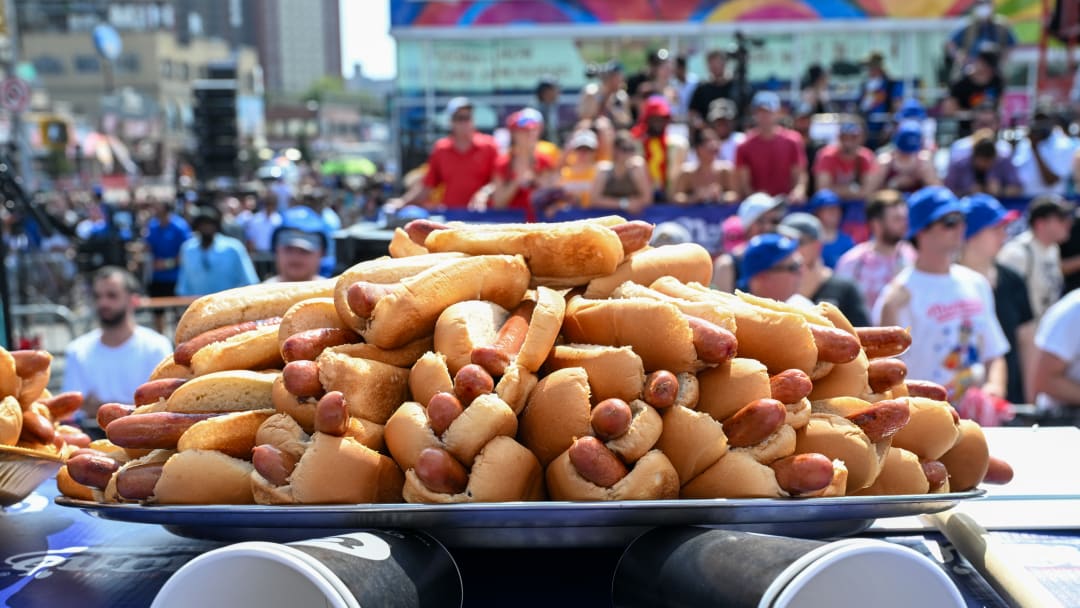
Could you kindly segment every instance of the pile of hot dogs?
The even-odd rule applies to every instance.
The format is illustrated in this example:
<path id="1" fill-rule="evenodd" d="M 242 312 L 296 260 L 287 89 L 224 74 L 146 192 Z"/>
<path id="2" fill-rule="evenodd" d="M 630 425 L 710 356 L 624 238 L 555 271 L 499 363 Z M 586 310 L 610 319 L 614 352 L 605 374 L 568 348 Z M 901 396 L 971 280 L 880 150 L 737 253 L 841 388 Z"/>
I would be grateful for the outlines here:
<path id="1" fill-rule="evenodd" d="M 395 502 L 441 503 L 534 500 L 629 500 L 674 498 L 830 496 L 850 494 L 913 494 L 967 490 L 987 479 L 1005 481 L 1007 464 L 992 460 L 978 425 L 959 420 L 940 386 L 906 379 L 900 355 L 911 343 L 903 328 L 854 328 L 834 306 L 804 309 L 743 294 L 720 293 L 706 287 L 713 271 L 711 257 L 697 244 L 648 247 L 652 225 L 612 217 L 543 225 L 443 225 L 421 220 L 395 232 L 388 257 L 358 264 L 332 280 L 239 288 L 198 299 L 177 324 L 177 348 L 127 404 L 106 404 L 97 417 L 109 437 L 72 456 L 59 480 L 63 494 L 98 501 L 295 504 Z"/>
<path id="2" fill-rule="evenodd" d="M 78 428 L 59 422 L 69 417 L 83 405 L 83 394 L 76 392 L 67 392 L 53 395 L 47 388 L 51 375 L 52 356 L 45 350 L 25 350 L 9 351 L 0 346 L 0 446 L 13 446 L 53 456 L 65 457 L 74 451 L 90 444 L 90 438 Z"/>

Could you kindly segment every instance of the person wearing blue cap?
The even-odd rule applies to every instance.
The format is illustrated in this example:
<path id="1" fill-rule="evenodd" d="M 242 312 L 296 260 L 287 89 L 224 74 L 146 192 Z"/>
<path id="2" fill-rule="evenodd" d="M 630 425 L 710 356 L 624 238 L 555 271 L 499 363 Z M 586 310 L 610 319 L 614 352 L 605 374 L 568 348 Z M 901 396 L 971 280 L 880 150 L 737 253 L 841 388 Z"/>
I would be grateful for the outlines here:
<path id="1" fill-rule="evenodd" d="M 1005 356 L 1007 371 L 1007 401 L 1014 403 L 1029 403 L 1024 390 L 1025 380 L 1021 363 L 1021 351 L 1027 356 L 1032 353 L 1035 322 L 1023 277 L 1013 270 L 995 261 L 995 257 L 1001 249 L 1006 239 L 1006 226 L 1020 217 L 1017 211 L 1007 211 L 996 198 L 982 193 L 965 197 L 963 201 L 967 208 L 965 242 L 959 263 L 983 275 L 993 288 L 996 315 L 1010 345 L 1010 350 Z"/>
<path id="2" fill-rule="evenodd" d="M 755 94 L 751 103 L 755 127 L 736 151 L 736 180 L 741 196 L 745 197 L 755 192 L 762 192 L 774 196 L 785 196 L 791 204 L 800 204 L 805 200 L 807 188 L 807 162 L 805 145 L 802 136 L 797 132 L 782 126 L 779 122 L 781 103 L 779 96 L 773 91 L 760 91 Z"/>
<path id="3" fill-rule="evenodd" d="M 843 219 L 843 205 L 839 196 L 831 190 L 825 190 L 817 191 L 809 201 L 808 210 L 819 219 L 822 225 L 822 231 L 821 240 L 823 244 L 822 260 L 828 268 L 835 268 L 841 256 L 855 245 L 853 238 L 842 231 L 841 226 Z"/>
<path id="4" fill-rule="evenodd" d="M 951 191 L 938 185 L 919 189 L 909 199 L 909 237 L 917 251 L 914 267 L 905 268 L 886 288 L 874 309 L 873 318 L 876 325 L 894 325 L 911 328 L 912 347 L 901 356 L 908 368 L 907 377 L 935 382 L 946 387 L 950 400 L 963 415 L 972 416 L 987 399 L 1003 398 L 1006 392 L 1006 369 L 1003 357 L 1009 349 L 1009 344 L 996 317 L 992 290 L 988 281 L 980 274 L 955 262 L 964 244 L 966 207 Z"/>
<path id="5" fill-rule="evenodd" d="M 868 180 L 867 191 L 874 192 L 883 189 L 892 189 L 908 194 L 926 186 L 941 184 L 929 153 L 924 147 L 922 127 L 919 122 L 909 120 L 901 122 L 892 138 L 893 149 L 878 156 L 881 170 Z"/>
<path id="6" fill-rule="evenodd" d="M 325 223 L 316 211 L 306 206 L 294 206 L 284 212 L 281 225 L 274 232 L 272 240 L 274 250 L 276 274 L 263 282 L 272 283 L 314 280 L 324 278 L 320 273 L 321 258 L 326 250 L 327 239 Z"/>
<path id="7" fill-rule="evenodd" d="M 781 301 L 813 306 L 812 302 L 797 293 L 803 271 L 803 260 L 799 252 L 799 240 L 775 233 L 757 235 L 750 240 L 742 259 L 739 286 L 755 295 Z"/>

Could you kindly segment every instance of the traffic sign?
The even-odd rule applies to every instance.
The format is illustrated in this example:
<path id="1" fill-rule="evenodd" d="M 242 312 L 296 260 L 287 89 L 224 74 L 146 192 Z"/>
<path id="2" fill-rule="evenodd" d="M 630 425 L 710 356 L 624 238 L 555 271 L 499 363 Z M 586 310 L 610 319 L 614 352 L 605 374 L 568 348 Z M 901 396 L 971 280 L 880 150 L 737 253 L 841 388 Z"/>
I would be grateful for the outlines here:
<path id="1" fill-rule="evenodd" d="M 9 77 L 0 82 L 0 106 L 11 112 L 22 112 L 28 108 L 31 98 L 31 91 L 27 82 L 17 77 Z"/>

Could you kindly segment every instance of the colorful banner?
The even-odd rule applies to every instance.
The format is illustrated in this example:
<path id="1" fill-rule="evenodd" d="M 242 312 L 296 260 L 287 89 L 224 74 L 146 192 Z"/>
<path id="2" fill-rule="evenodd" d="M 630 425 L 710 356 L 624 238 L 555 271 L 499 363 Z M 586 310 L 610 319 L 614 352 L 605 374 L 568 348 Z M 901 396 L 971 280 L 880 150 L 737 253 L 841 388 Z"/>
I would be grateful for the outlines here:
<path id="1" fill-rule="evenodd" d="M 691 23 L 880 18 L 929 19 L 961 16 L 969 10 L 975 0 L 479 0 L 391 0 L 391 27 L 445 27 L 546 24 L 577 24 L 586 25 L 672 22 Z M 997 0 L 998 13 L 1013 21 L 1027 21 L 1038 18 L 1041 12 L 1041 0 Z"/>

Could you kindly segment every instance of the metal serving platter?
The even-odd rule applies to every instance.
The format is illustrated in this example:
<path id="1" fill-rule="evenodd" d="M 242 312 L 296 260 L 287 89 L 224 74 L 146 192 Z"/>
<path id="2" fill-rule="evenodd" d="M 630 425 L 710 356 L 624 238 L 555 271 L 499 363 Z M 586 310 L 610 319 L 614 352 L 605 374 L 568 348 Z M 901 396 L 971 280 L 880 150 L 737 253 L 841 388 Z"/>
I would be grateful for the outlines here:
<path id="1" fill-rule="evenodd" d="M 161 525 L 173 533 L 187 537 L 225 541 L 260 540 L 283 542 L 365 528 L 400 528 L 425 531 L 449 546 L 476 547 L 541 547 L 614 546 L 626 543 L 651 527 L 671 525 L 701 525 L 810 538 L 845 536 L 864 531 L 875 519 L 934 513 L 949 509 L 960 502 L 984 495 L 983 490 L 943 494 L 792 499 L 699 499 L 607 502 L 517 502 L 513 503 L 312 505 L 308 506 L 222 505 L 177 505 L 103 504 L 60 497 L 55 501 L 62 506 L 82 509 L 90 515 L 108 520 Z"/>

